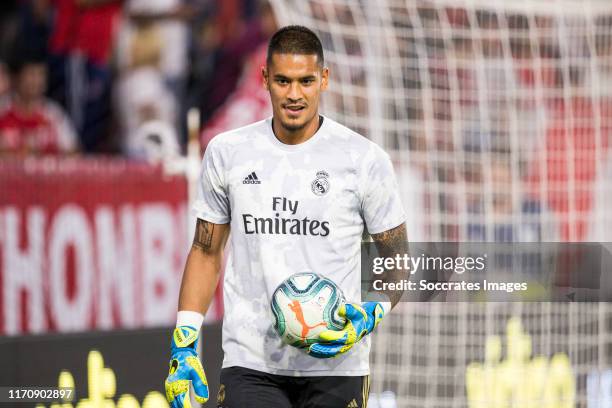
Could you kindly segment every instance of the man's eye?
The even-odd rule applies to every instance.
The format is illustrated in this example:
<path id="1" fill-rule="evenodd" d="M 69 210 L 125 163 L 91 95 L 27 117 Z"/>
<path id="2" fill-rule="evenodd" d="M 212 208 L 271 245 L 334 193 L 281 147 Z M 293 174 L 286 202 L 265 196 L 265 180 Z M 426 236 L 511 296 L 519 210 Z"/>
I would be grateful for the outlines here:
<path id="1" fill-rule="evenodd" d="M 307 85 L 309 85 L 313 83 L 315 81 L 312 79 L 304 79 L 306 80 L 302 80 L 302 84 Z"/>
<path id="2" fill-rule="evenodd" d="M 282 84 L 283 84 L 283 85 L 288 83 L 288 81 L 284 79 L 277 79 L 277 83 Z"/>

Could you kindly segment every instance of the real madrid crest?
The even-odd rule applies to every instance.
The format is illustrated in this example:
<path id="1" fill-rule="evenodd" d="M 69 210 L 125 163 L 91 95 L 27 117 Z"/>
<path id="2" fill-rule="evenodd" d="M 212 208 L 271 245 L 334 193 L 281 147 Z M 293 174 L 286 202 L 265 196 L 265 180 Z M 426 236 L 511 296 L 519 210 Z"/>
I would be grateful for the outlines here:
<path id="1" fill-rule="evenodd" d="M 329 180 L 328 182 L 329 174 L 324 171 L 317 171 L 315 180 L 311 184 L 312 192 L 316 195 L 320 196 L 324 195 L 329 191 L 330 187 Z"/>

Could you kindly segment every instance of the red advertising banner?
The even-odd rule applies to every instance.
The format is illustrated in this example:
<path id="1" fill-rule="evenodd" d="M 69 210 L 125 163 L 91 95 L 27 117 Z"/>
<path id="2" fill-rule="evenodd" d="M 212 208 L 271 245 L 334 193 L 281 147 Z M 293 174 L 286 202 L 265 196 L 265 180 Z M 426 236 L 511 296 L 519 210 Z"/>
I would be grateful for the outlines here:
<path id="1" fill-rule="evenodd" d="M 23 161 L 0 160 L 0 335 L 13 335 L 31 333 L 83 331 L 93 329 L 138 328 L 171 325 L 175 319 L 180 280 L 188 247 L 187 184 L 183 177 L 164 175 L 160 168 L 119 159 L 29 158 Z M 219 318 L 213 310 L 212 320 Z"/>

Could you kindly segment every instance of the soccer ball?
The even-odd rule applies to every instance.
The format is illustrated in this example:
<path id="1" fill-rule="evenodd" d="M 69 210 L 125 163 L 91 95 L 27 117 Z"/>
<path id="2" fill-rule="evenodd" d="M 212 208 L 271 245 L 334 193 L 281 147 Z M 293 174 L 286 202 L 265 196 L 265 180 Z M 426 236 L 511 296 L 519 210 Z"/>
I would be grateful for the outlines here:
<path id="1" fill-rule="evenodd" d="M 338 315 L 338 309 L 345 301 L 342 291 L 333 281 L 313 272 L 301 272 L 293 275 L 282 282 L 274 291 L 271 301 L 271 306 L 275 319 L 275 328 L 284 343 L 297 347 L 306 347 L 316 342 L 319 334 L 326 330 L 342 330 L 347 320 Z"/>

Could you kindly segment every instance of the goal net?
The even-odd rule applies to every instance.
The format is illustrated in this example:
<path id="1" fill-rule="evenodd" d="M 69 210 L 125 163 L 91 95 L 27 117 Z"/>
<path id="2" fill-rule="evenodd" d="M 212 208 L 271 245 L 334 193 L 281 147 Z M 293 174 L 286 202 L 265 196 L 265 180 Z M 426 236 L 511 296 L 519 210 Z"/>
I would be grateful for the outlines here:
<path id="1" fill-rule="evenodd" d="M 372 395 L 369 408 L 422 407 L 440 408 L 449 407 L 489 408 L 565 408 L 576 407 L 601 408 L 612 406 L 611 389 L 609 366 L 610 318 L 612 307 L 607 303 L 469 303 L 401 303 L 388 315 L 372 338 L 373 345 L 371 363 Z"/>
<path id="2" fill-rule="evenodd" d="M 324 113 L 371 138 L 392 155 L 408 216 L 408 228 L 411 241 L 610 241 L 612 233 L 612 161 L 609 154 L 612 119 L 612 2 L 605 0 L 271 0 L 280 24 L 303 24 L 315 30 L 322 40 L 332 80 L 323 105 Z M 372 407 L 595 407 L 612 406 L 605 386 L 610 361 L 611 310 L 607 304 L 401 304 L 383 323 L 373 339 Z M 536 378 L 532 384 L 523 382 L 527 378 Z"/>

